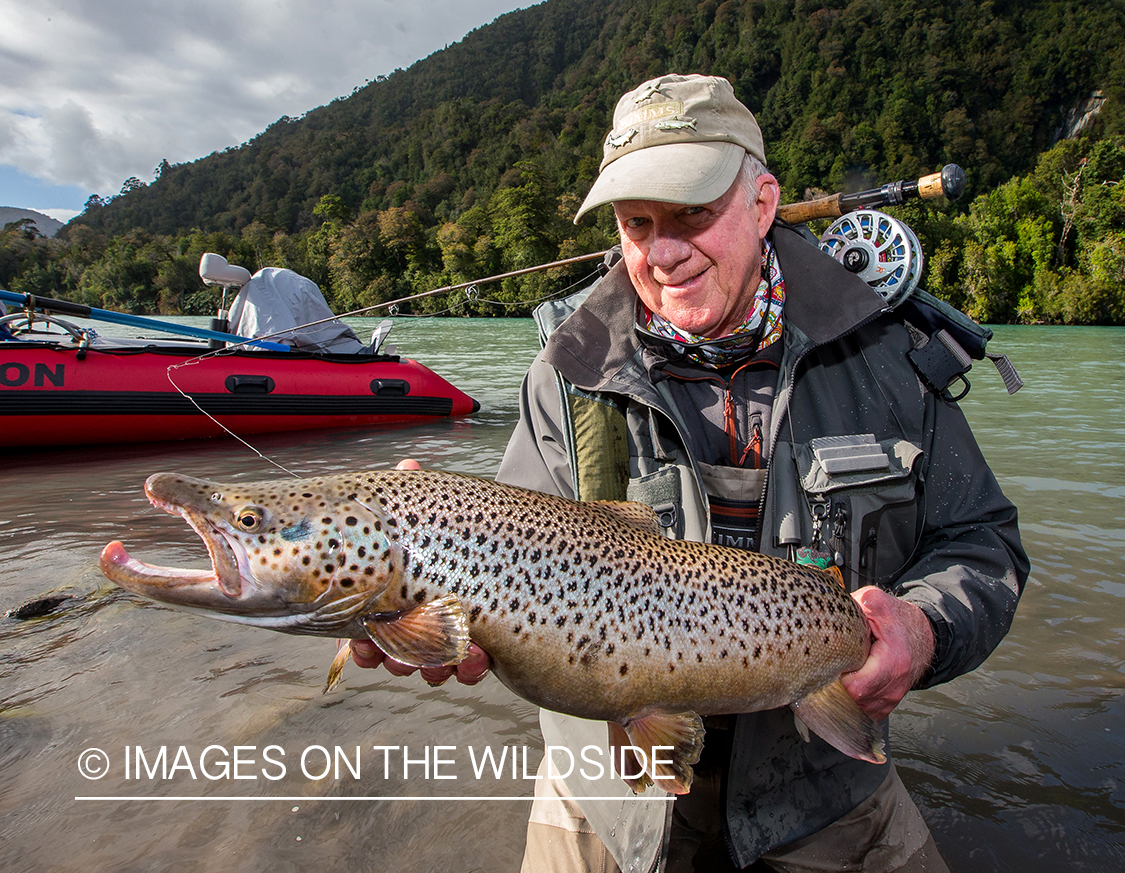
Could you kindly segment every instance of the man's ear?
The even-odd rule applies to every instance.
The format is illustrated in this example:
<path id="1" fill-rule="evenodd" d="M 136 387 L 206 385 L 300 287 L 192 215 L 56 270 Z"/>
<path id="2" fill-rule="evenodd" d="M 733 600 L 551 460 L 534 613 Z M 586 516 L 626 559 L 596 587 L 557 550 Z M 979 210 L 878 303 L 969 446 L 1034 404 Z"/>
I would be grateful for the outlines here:
<path id="1" fill-rule="evenodd" d="M 764 173 L 757 179 L 758 193 L 757 201 L 759 234 L 764 239 L 773 223 L 780 200 L 780 187 L 778 182 L 772 174 Z"/>

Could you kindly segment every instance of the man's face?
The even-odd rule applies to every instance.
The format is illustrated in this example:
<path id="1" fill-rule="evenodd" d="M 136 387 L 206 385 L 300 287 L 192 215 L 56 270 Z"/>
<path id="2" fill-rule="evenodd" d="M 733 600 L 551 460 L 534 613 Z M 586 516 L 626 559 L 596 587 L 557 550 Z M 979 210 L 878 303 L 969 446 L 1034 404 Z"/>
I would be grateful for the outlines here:
<path id="1" fill-rule="evenodd" d="M 742 322 L 749 311 L 759 283 L 761 263 L 761 241 L 772 223 L 779 198 L 778 182 L 767 172 L 755 181 L 756 196 L 749 204 L 738 179 L 724 195 L 708 204 L 688 206 L 657 201 L 619 201 L 614 204 L 625 262 L 637 295 L 647 307 L 681 329 L 712 339 L 727 335 Z"/>

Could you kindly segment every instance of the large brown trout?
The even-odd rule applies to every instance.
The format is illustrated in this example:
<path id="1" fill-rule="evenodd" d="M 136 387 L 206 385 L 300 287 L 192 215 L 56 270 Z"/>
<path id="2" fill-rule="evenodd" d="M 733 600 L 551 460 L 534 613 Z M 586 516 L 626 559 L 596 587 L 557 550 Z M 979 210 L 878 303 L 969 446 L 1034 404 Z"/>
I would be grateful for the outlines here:
<path id="1" fill-rule="evenodd" d="M 634 503 L 581 503 L 480 479 L 433 471 L 374 471 L 303 480 L 226 485 L 169 473 L 154 474 L 144 485 L 153 505 L 184 518 L 207 544 L 212 570 L 179 570 L 148 565 L 129 556 L 119 541 L 105 546 L 100 566 L 107 577 L 132 592 L 225 619 L 293 634 L 370 638 L 396 660 L 415 666 L 449 665 L 464 659 L 471 639 L 491 655 L 495 676 L 516 694 L 544 708 L 621 725 L 631 744 L 645 751 L 661 788 L 685 794 L 703 742 L 702 715 L 748 712 L 791 705 L 802 722 L 841 751 L 862 760 L 883 762 L 881 731 L 850 699 L 839 677 L 863 664 L 871 644 L 866 621 L 852 598 L 827 574 L 757 553 L 665 538 L 650 507 Z M 631 783 L 639 789 L 651 783 L 643 777 Z"/>

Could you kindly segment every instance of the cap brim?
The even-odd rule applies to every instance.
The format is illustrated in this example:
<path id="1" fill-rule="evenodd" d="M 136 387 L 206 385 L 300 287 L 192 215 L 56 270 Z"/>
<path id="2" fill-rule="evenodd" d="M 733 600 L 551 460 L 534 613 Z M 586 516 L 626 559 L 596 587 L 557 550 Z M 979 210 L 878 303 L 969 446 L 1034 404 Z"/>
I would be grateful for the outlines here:
<path id="1" fill-rule="evenodd" d="M 736 179 L 746 150 L 738 144 L 726 142 L 697 142 L 693 143 L 672 143 L 639 149 L 623 155 L 603 168 L 574 219 L 575 224 L 589 211 L 604 204 L 626 200 L 650 200 L 691 205 L 705 204 L 717 199 L 727 192 Z"/>

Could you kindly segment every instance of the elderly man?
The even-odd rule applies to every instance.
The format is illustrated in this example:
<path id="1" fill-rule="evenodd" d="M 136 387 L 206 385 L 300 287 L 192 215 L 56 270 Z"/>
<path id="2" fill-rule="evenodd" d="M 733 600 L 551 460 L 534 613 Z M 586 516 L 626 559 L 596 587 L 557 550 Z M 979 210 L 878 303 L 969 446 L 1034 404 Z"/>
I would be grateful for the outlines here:
<path id="1" fill-rule="evenodd" d="M 888 309 L 882 297 L 775 217 L 780 187 L 768 170 L 759 126 L 724 78 L 668 75 L 644 83 L 618 101 L 600 173 L 577 216 L 611 203 L 620 233 L 621 259 L 590 289 L 535 313 L 545 344 L 523 384 L 520 418 L 497 479 L 583 500 L 630 499 L 653 505 L 669 536 L 738 546 L 838 569 L 869 622 L 873 643 L 868 661 L 844 681 L 849 694 L 874 719 L 885 719 L 909 690 L 945 682 L 980 665 L 1007 632 L 1028 571 L 1012 505 L 1003 497 L 957 406 L 924 387 L 907 356 L 922 334 Z M 643 873 L 664 863 L 669 871 L 742 869 L 758 862 L 777 870 L 946 870 L 893 765 L 857 762 L 801 729 L 787 709 L 706 720 L 707 738 L 691 792 L 670 804 L 656 792 L 614 800 L 579 777 L 539 780 L 528 831 L 524 871 L 628 870 Z M 548 745 L 606 744 L 605 727 L 544 711 L 541 721 Z M 456 672 L 462 682 L 480 679 L 488 658 L 477 650 Z M 353 645 L 357 662 L 373 666 L 383 660 L 371 645 Z M 451 671 L 429 670 L 431 681 Z"/>

